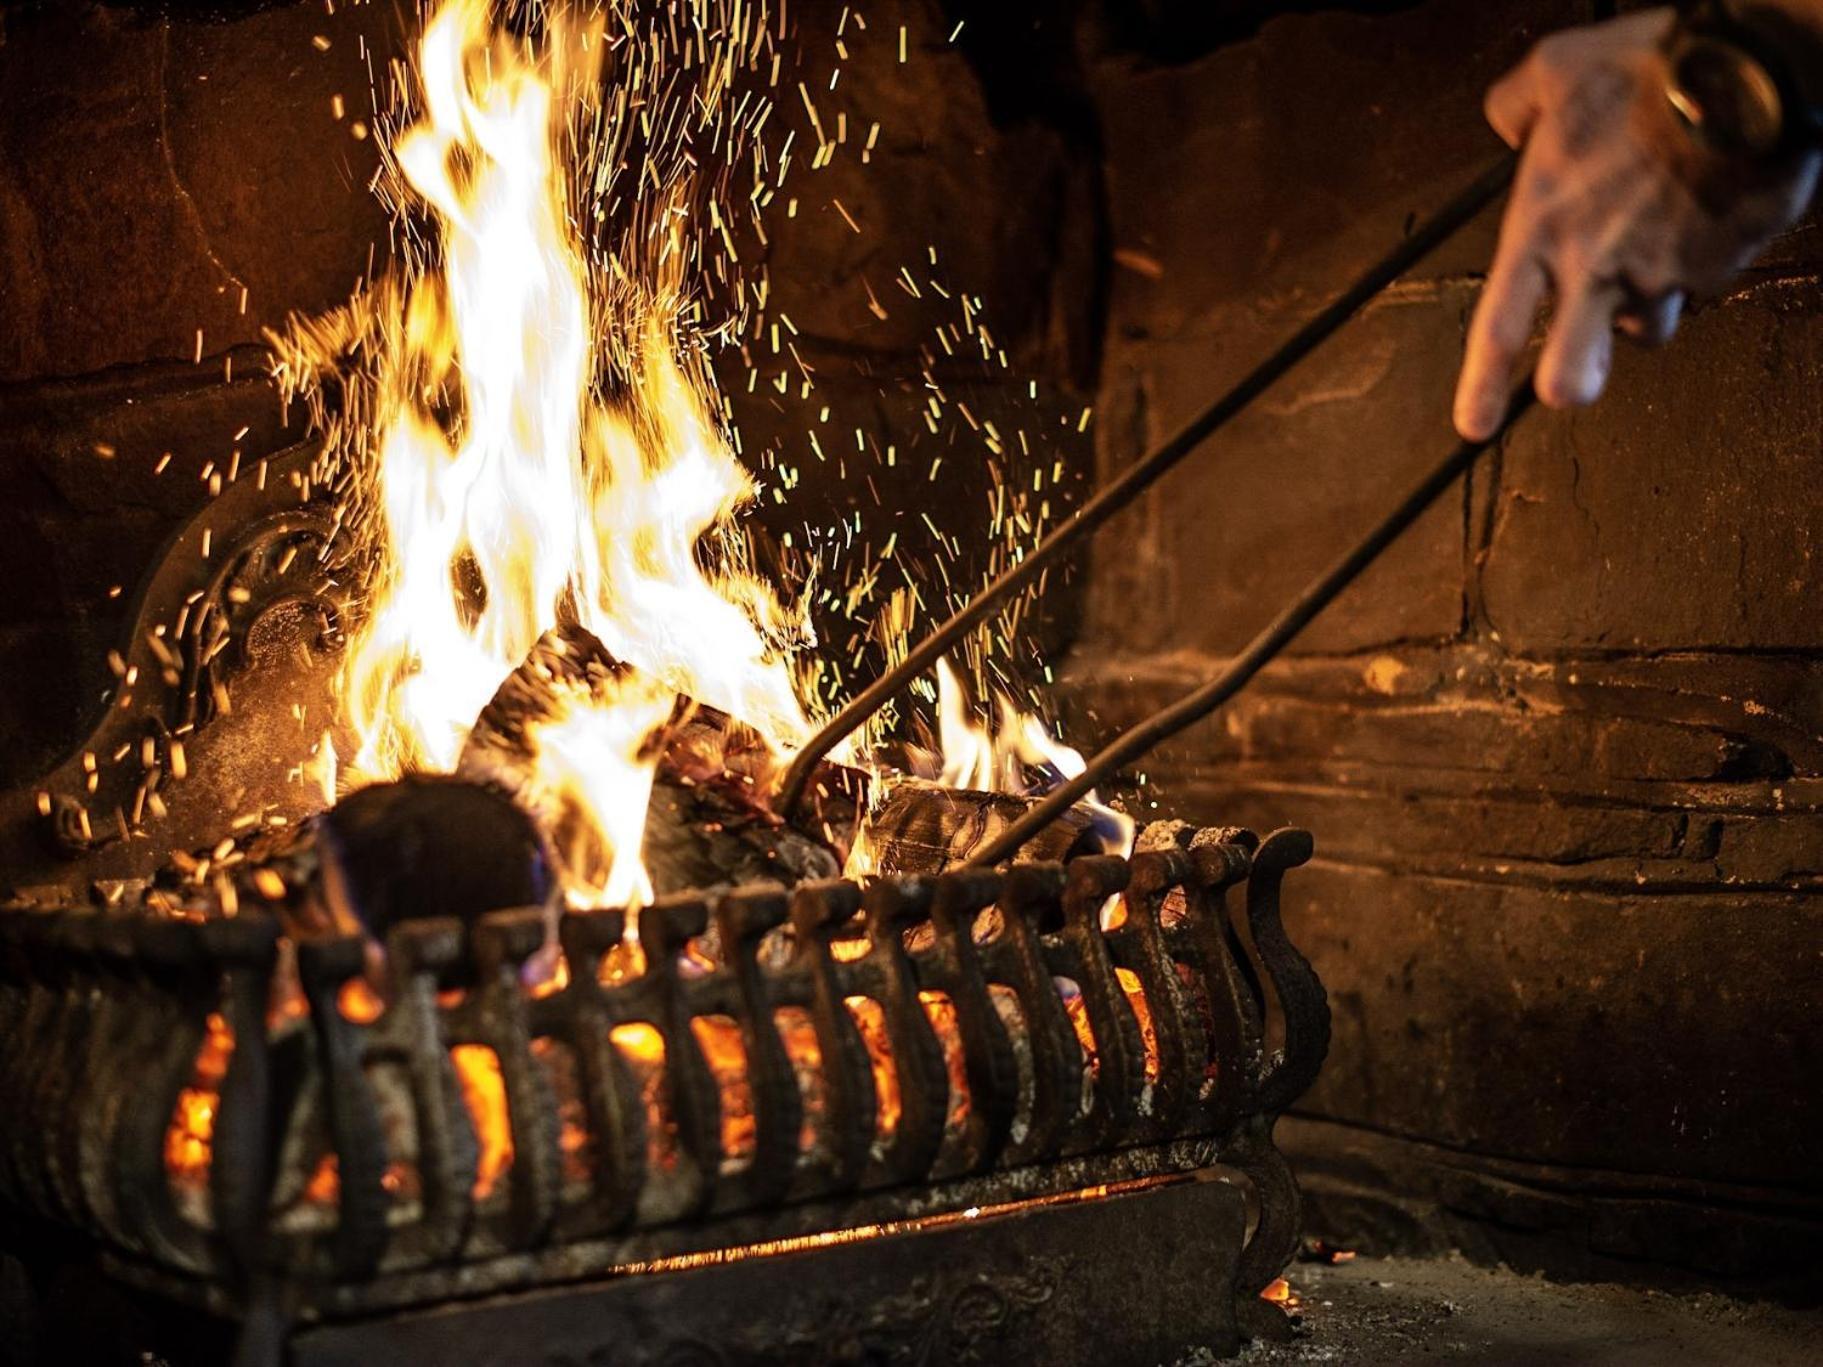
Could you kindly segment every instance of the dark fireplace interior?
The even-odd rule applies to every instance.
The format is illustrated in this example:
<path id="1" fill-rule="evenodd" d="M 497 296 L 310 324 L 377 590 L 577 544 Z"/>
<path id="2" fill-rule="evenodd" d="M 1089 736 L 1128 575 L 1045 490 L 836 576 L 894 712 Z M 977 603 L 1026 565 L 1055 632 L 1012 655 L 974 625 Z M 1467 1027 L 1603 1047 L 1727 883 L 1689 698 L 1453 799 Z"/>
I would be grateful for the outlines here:
<path id="1" fill-rule="evenodd" d="M 470 1252 L 412 1279 L 361 1253 L 352 1199 L 315 1298 L 148 1268 L 39 1209 L 61 1198 L 18 1139 L 1 1163 L 0 1362 L 425 1361 L 1092 1361 L 1609 1362 L 1810 1361 L 1823 1241 L 1823 1050 L 1813 1023 L 1823 931 L 1823 500 L 1823 239 L 1806 219 L 1655 353 L 1622 348 L 1609 394 L 1585 412 L 1529 414 L 1236 700 L 1126 773 L 1113 800 L 1145 830 L 1138 854 L 924 891 L 716 891 L 682 874 L 634 919 L 647 952 L 705 953 L 715 972 L 670 983 L 709 1061 L 694 1079 L 706 1153 L 786 1156 L 692 1187 L 673 1172 L 626 1185 L 624 1210 L 524 1234 L 530 1158 L 473 1211 Z M 810 590 L 829 699 L 884 669 L 883 622 L 920 632 L 1198 410 L 1492 160 L 1481 93 L 1542 35 L 1608 8 L 1548 0 L 1278 5 L 1246 0 L 774 0 L 773 115 L 801 144 L 760 239 L 731 226 L 728 250 L 763 269 L 765 323 L 709 352 L 740 460 L 758 478 L 753 561 L 801 592 L 805 529 L 849 529 L 876 576 Z M 380 278 L 402 242 L 374 190 L 384 132 L 373 113 L 420 28 L 409 4 L 166 2 L 0 5 L 0 577 L 1 883 L 32 926 L 128 895 L 173 846 L 212 847 L 253 787 L 310 761 L 315 724 L 289 724 L 269 684 L 306 670 L 294 638 L 249 647 L 258 679 L 212 727 L 263 760 L 170 799 L 181 837 L 84 807 L 130 664 L 120 645 L 149 601 L 181 604 L 199 515 L 261 504 L 240 472 L 308 470 L 321 430 L 273 381 L 274 334 Z M 1488 211 L 1408 273 L 1024 602 L 984 669 L 1085 753 L 1210 676 L 1452 443 L 1448 400 L 1499 219 Z M 1002 1046 L 897 1060 L 906 1116 L 929 1113 L 929 1151 L 904 1153 L 830 1092 L 816 1181 L 802 1167 L 799 1045 L 734 1046 L 758 1134 L 729 1139 L 726 1078 L 701 1020 L 735 1025 L 760 978 L 817 1049 L 865 1075 L 880 1045 L 816 993 L 867 996 L 888 1036 L 931 981 L 950 982 L 951 1035 L 1024 1039 L 961 1115 L 943 1083 Z M 436 1020 L 512 1074 L 498 1040 L 640 1019 L 566 994 L 490 1015 L 480 984 L 537 956 L 538 922 L 506 916 L 452 947 L 429 931 L 404 936 L 425 1015 L 369 1028 L 344 1018 L 364 961 L 330 945 L 295 958 L 325 1059 L 418 1048 Z M 1223 1067 L 1202 1075 L 1161 1008 L 1096 1041 L 1103 1077 L 1130 1067 L 1138 1106 L 1046 1121 L 1044 1071 L 1084 1028 L 1001 985 L 1034 974 L 1048 972 L 1117 1014 L 1153 965 L 1199 1004 L 1179 1022 Z M 255 1034 L 266 1006 L 246 975 L 272 949 L 250 922 L 168 950 L 163 991 L 202 994 Z M 0 935 L 10 985 L 42 972 L 100 1000 L 113 940 L 88 922 Z M 17 1057 L 35 1009 L 17 996 L 1 1103 L 81 1132 L 50 1066 Z M 565 952 L 607 954 L 628 918 L 567 919 Z M 1266 1303 L 1209 1311 L 1207 1288 L 1253 1278 Z M 320 1100 L 338 1153 L 364 1151 L 345 1103 Z M 802 1287 L 848 1287 L 841 1331 Z M 196 1010 L 160 1023 L 206 1057 Z M 456 1123 L 451 1153 L 482 1164 L 488 1144 Z M 1133 920 L 1110 926 L 1097 902 L 1124 885 Z M 79 1056 L 86 1013 L 45 1027 Z M 928 692 L 904 734 L 930 738 Z M 1190 960 L 1205 931 L 1233 955 Z M 975 916 L 1003 932 L 970 951 Z"/>

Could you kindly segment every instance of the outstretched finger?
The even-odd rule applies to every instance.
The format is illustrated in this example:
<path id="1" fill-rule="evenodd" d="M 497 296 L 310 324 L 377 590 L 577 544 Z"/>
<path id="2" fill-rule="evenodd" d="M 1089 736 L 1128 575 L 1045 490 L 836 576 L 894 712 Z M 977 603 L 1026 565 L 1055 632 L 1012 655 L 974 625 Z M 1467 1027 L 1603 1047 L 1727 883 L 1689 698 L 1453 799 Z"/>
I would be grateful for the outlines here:
<path id="1" fill-rule="evenodd" d="M 1484 99 L 1484 114 L 1491 127 L 1510 146 L 1516 149 L 1523 144 L 1540 112 L 1538 57 L 1534 53 L 1490 87 Z"/>
<path id="2" fill-rule="evenodd" d="M 1536 386 L 1540 400 L 1552 408 L 1577 407 L 1593 402 L 1604 389 L 1611 366 L 1615 315 L 1624 298 L 1620 285 L 1584 274 L 1563 283 L 1557 312 L 1550 326 L 1537 371 Z"/>
<path id="3" fill-rule="evenodd" d="M 1472 318 L 1454 405 L 1455 426 L 1464 438 L 1482 441 L 1492 436 L 1504 416 L 1515 363 L 1530 340 L 1536 315 L 1547 285 L 1546 272 L 1536 253 L 1523 201 L 1510 205 L 1493 266 Z"/>

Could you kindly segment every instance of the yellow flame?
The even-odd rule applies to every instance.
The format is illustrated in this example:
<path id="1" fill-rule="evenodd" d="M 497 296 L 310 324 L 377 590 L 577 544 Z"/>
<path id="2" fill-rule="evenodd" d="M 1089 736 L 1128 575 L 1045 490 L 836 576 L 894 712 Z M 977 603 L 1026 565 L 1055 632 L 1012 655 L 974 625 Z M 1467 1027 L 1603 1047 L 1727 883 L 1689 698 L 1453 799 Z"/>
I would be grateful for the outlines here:
<path id="1" fill-rule="evenodd" d="M 938 736 L 942 759 L 941 782 L 948 786 L 991 792 L 998 791 L 1023 792 L 1023 786 L 1007 772 L 1017 759 L 1003 747 L 997 748 L 987 726 L 970 715 L 963 686 L 947 659 L 938 659 L 936 670 L 938 681 Z"/>
<path id="2" fill-rule="evenodd" d="M 577 691 L 560 700 L 557 717 L 538 727 L 531 738 L 539 777 L 550 790 L 556 806 L 552 836 L 570 900 L 579 905 L 640 906 L 652 900 L 653 890 L 640 853 L 655 766 L 646 744 L 673 712 L 673 694 L 638 676 L 622 685 L 611 699 Z"/>
<path id="3" fill-rule="evenodd" d="M 705 358 L 710 337 L 736 334 L 703 318 L 704 300 L 753 293 L 723 268 L 737 255 L 714 196 L 728 189 L 674 126 L 721 112 L 737 67 L 761 73 L 766 26 L 734 0 L 723 24 L 696 22 L 696 43 L 660 59 L 617 0 L 585 23 L 552 6 L 510 7 L 536 38 L 514 37 L 492 22 L 488 0 L 436 0 L 417 50 L 414 108 L 384 130 L 381 193 L 398 212 L 402 264 L 344 309 L 273 338 L 287 393 L 306 395 L 326 436 L 325 478 L 340 478 L 368 596 L 355 616 L 340 684 L 342 753 L 323 755 L 315 775 L 342 790 L 416 771 L 470 770 L 464 747 L 489 699 L 553 627 L 585 627 L 627 670 L 606 687 L 562 693 L 514 736 L 514 792 L 536 794 L 571 900 L 643 901 L 652 892 L 639 855 L 653 783 L 680 695 L 746 724 L 775 755 L 799 746 L 810 732 L 786 650 L 811 643 L 807 622 L 750 573 L 735 518 L 756 493 L 725 439 Z M 1026 794 L 1081 772 L 1082 758 L 1001 698 L 996 729 L 970 725 L 947 667 L 940 681 L 947 782 Z M 1108 812 L 1120 849 L 1130 845 L 1131 822 Z M 887 630 L 910 630 L 909 594 Z M 630 207 L 630 227 L 608 227 L 614 204 Z M 330 376 L 341 401 L 322 399 Z M 807 668 L 802 696 L 819 686 Z"/>
<path id="4" fill-rule="evenodd" d="M 971 714 L 962 682 L 946 659 L 937 663 L 938 695 L 938 738 L 942 753 L 941 782 L 947 786 L 1020 795 L 1038 795 L 1085 772 L 1086 764 L 1080 752 L 1053 737 L 1039 717 L 1022 711 L 1001 693 L 994 700 L 999 725 L 991 728 Z M 1103 842 L 1108 852 L 1124 855 L 1132 852 L 1136 830 L 1133 819 L 1102 803 L 1092 790 L 1082 800 L 1106 830 Z"/>
<path id="5" fill-rule="evenodd" d="M 405 209 L 429 216 L 433 263 L 357 300 L 363 322 L 304 326 L 292 338 L 303 371 L 355 335 L 380 339 L 363 496 L 372 508 L 374 585 L 340 683 L 356 752 L 342 768 L 348 787 L 413 771 L 452 769 L 481 710 L 542 634 L 565 619 L 587 627 L 642 680 L 589 703 L 572 699 L 529 737 L 542 782 L 586 814 L 593 854 L 574 863 L 584 895 L 638 900 L 651 892 L 637 857 L 658 749 L 653 741 L 678 693 L 746 721 L 776 748 L 800 744 L 809 731 L 781 647 L 799 628 L 761 583 L 738 568 L 706 571 L 697 552 L 705 540 L 739 552 L 729 521 L 754 492 L 710 415 L 706 381 L 685 360 L 683 251 L 658 246 L 652 266 L 593 256 L 576 231 L 570 189 L 589 180 L 587 140 L 570 132 L 602 123 L 601 28 L 552 13 L 536 48 L 492 29 L 485 0 L 445 0 L 429 19 L 418 52 L 421 116 L 391 144 Z M 659 231 L 680 234 L 681 214 Z"/>

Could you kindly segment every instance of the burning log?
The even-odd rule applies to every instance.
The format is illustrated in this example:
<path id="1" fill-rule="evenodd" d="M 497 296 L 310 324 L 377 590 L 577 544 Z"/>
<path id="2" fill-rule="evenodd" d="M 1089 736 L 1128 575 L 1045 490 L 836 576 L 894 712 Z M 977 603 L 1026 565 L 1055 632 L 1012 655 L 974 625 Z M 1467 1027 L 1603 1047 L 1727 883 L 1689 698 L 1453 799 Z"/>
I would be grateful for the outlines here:
<path id="1" fill-rule="evenodd" d="M 508 791 L 548 835 L 571 877 L 591 881 L 590 865 L 604 868 L 625 853 L 600 846 L 614 816 L 591 808 L 588 787 L 609 775 L 594 768 L 621 766 L 615 800 L 625 801 L 626 780 L 644 781 L 638 772 L 651 766 L 649 805 L 630 814 L 644 821 L 638 849 L 654 893 L 756 881 L 800 882 L 838 876 L 841 862 L 835 850 L 804 828 L 787 824 L 771 812 L 764 799 L 773 765 L 772 751 L 756 732 L 717 710 L 678 697 L 611 654 L 593 634 L 574 623 L 548 631 L 485 707 L 458 760 L 457 774 Z M 810 818 L 826 828 L 841 823 L 838 792 Z M 625 716 L 630 724 L 612 734 L 615 716 Z"/>
<path id="2" fill-rule="evenodd" d="M 906 777 L 892 781 L 866 828 L 859 847 L 850 862 L 851 871 L 876 876 L 933 875 L 969 862 L 978 851 L 989 846 L 1036 804 L 1038 798 L 949 787 L 933 781 Z M 1062 860 L 1075 853 L 1102 853 L 1100 813 L 1081 804 L 1060 817 L 1025 846 L 1020 858 L 1035 861 Z"/>
<path id="3" fill-rule="evenodd" d="M 699 784 L 662 772 L 654 784 L 643 848 L 645 862 L 655 890 L 660 893 L 732 883 L 775 881 L 790 885 L 839 876 L 842 864 L 835 852 L 785 823 L 747 795 L 752 791 L 725 780 Z"/>
<path id="4" fill-rule="evenodd" d="M 473 724 L 457 761 L 456 774 L 471 781 L 491 784 L 508 793 L 547 835 L 572 881 L 591 878 L 598 866 L 604 878 L 617 852 L 608 846 L 615 836 L 627 839 L 606 799 L 610 793 L 616 806 L 641 792 L 641 770 L 653 761 L 676 714 L 673 699 L 631 667 L 613 658 L 591 632 L 572 624 L 545 632 L 525 659 L 501 684 Z"/>
<path id="5" fill-rule="evenodd" d="M 447 776 L 421 775 L 366 787 L 347 796 L 312 824 L 317 850 L 319 896 L 341 929 L 354 922 L 379 942 L 397 922 L 426 915 L 453 916 L 467 923 L 492 910 L 544 905 L 555 914 L 555 873 L 548 847 L 534 822 L 508 797 L 494 789 Z"/>
<path id="6" fill-rule="evenodd" d="M 764 805 L 775 756 L 757 733 L 721 712 L 683 700 L 613 657 L 590 632 L 572 625 L 549 632 L 498 689 L 468 736 L 455 775 L 418 775 L 360 788 L 311 821 L 237 842 L 231 855 L 176 856 L 167 885 L 151 895 L 177 915 L 233 913 L 229 898 L 282 906 L 291 933 L 301 938 L 361 931 L 381 946 L 394 925 L 417 916 L 454 917 L 466 925 L 490 910 L 544 906 L 553 931 L 562 891 L 605 884 L 603 901 L 646 891 L 642 886 L 619 890 L 598 876 L 621 854 L 608 843 L 625 831 L 655 893 L 767 881 L 791 884 L 837 877 L 865 797 L 863 775 L 831 764 L 805 814 L 820 830 L 786 824 Z M 592 802 L 623 802 L 624 827 Z"/>
<path id="7" fill-rule="evenodd" d="M 560 891 L 557 866 L 540 828 L 505 792 L 452 776 L 427 774 L 362 787 L 306 823 L 259 832 L 229 851 L 225 841 L 202 858 L 179 855 L 144 896 L 148 908 L 181 921 L 233 916 L 241 906 L 264 906 L 279 916 L 289 937 L 297 941 L 360 934 L 369 940 L 368 987 L 383 989 L 383 947 L 395 926 L 418 918 L 451 918 L 466 929 L 487 913 L 529 907 L 544 908 L 547 949 L 554 956 Z M 549 955 L 541 955 L 535 972 L 547 971 Z M 458 972 L 445 985 L 468 985 Z M 298 991 L 294 981 L 281 989 L 281 995 Z"/>

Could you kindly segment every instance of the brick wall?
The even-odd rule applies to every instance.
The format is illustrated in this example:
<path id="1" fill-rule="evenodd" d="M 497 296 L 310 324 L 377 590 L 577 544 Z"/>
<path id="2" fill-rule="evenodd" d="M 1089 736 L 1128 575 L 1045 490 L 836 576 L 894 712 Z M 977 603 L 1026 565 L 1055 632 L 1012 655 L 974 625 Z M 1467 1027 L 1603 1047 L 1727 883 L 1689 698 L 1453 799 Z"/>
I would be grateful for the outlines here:
<path id="1" fill-rule="evenodd" d="M 1613 1272 L 1640 1258 L 1741 1273 L 1813 1244 L 1823 1196 L 1813 1155 L 1823 1057 L 1810 1022 L 1823 926 L 1823 566 L 1814 553 L 1823 529 L 1823 237 L 1808 227 L 1790 235 L 1726 297 L 1697 312 L 1669 352 L 1620 356 L 1610 397 L 1585 414 L 1535 414 L 1432 511 L 1239 702 L 1146 762 L 1153 798 L 1182 816 L 1313 829 L 1320 858 L 1296 883 L 1290 926 L 1329 984 L 1337 1031 L 1326 1072 L 1286 1133 L 1307 1164 L 1318 1219 L 1344 1238 L 1462 1243 L 1493 1256 Z M 1097 66 L 1117 261 L 1101 393 L 1100 468 L 1115 471 L 1156 443 L 1500 150 L 1477 116 L 1481 90 L 1545 28 L 1582 17 L 1583 6 L 1532 0 L 1465 6 L 1432 1 L 1391 15 L 1282 15 L 1247 40 L 1171 65 L 1113 53 Z M 1129 720 L 1208 675 L 1448 448 L 1450 396 L 1466 313 L 1492 243 L 1492 215 L 1416 271 L 1125 518 L 1098 546 L 1074 678 L 1104 728 Z"/>
<path id="2" fill-rule="evenodd" d="M 238 446 L 252 460 L 299 435 L 282 427 L 275 394 L 262 378 L 261 332 L 295 309 L 319 309 L 343 300 L 385 239 L 383 214 L 364 187 L 375 166 L 374 141 L 354 135 L 367 104 L 367 48 L 379 70 L 397 43 L 392 6 L 349 6 L 330 17 L 321 5 L 286 7 L 225 22 L 173 19 L 95 5 L 10 9 L 0 15 L 0 84 L 8 93 L 0 130 L 0 291 L 9 323 L 0 335 L 0 575 L 11 588 L 0 608 L 0 775 L 24 782 L 75 741 L 107 680 L 104 655 L 124 626 L 125 608 L 162 544 L 207 499 L 203 468 L 224 466 Z M 331 114 L 335 94 L 344 95 L 344 118 Z"/>

